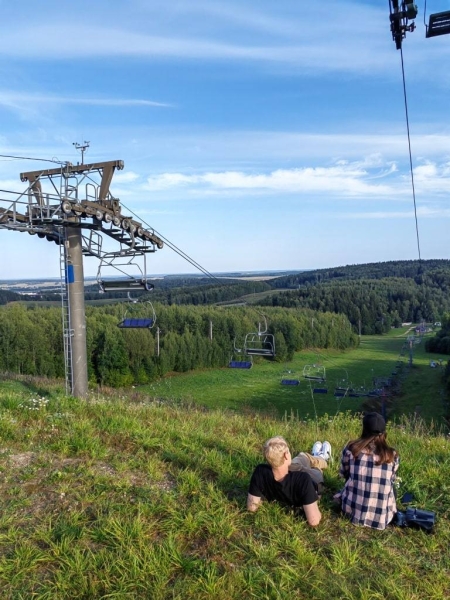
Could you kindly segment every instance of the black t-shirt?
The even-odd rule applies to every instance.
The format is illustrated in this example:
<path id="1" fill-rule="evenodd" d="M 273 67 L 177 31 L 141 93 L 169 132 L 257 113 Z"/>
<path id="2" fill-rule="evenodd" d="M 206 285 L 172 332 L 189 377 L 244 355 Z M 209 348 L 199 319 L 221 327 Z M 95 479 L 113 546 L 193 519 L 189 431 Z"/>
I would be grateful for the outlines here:
<path id="1" fill-rule="evenodd" d="M 300 507 L 314 503 L 318 498 L 315 487 L 311 478 L 306 472 L 289 472 L 282 481 L 276 481 L 273 474 L 272 468 L 267 464 L 260 464 L 256 468 L 251 478 L 249 489 L 249 494 L 258 497 L 264 496 L 268 501 L 276 500 L 288 506 Z"/>

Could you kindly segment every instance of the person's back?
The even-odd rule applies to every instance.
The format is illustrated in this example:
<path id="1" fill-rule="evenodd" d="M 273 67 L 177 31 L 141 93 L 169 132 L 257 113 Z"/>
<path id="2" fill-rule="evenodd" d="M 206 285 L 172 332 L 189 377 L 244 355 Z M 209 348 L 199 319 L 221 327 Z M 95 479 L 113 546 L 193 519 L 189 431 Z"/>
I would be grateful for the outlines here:
<path id="1" fill-rule="evenodd" d="M 269 501 L 278 501 L 285 505 L 295 507 L 302 507 L 309 525 L 315 527 L 320 523 L 321 515 L 317 502 L 318 498 L 316 488 L 309 474 L 300 471 L 290 472 L 289 467 L 292 461 L 290 450 L 284 438 L 277 436 L 268 440 L 264 446 L 264 456 L 269 464 L 261 464 L 256 467 L 251 477 L 247 501 L 247 509 L 251 512 L 255 512 L 259 507 L 263 498 Z"/>
<path id="2" fill-rule="evenodd" d="M 315 502 L 317 499 L 317 493 L 314 484 L 311 486 L 311 478 L 309 474 L 303 471 L 289 472 L 280 480 L 276 480 L 270 465 L 266 464 L 261 464 L 256 467 L 252 477 L 249 489 L 249 493 L 255 496 L 264 496 L 269 502 L 273 501 L 277 501 L 286 506 L 291 506 L 298 507 Z"/>
<path id="3" fill-rule="evenodd" d="M 377 413 L 370 413 L 363 418 L 363 431 L 361 437 L 351 442 L 344 448 L 341 459 L 340 475 L 346 480 L 344 487 L 335 497 L 341 504 L 342 510 L 354 524 L 380 529 L 384 529 L 392 520 L 397 511 L 394 490 L 394 483 L 399 464 L 399 459 L 395 450 L 386 444 L 385 422 L 382 416 Z"/>

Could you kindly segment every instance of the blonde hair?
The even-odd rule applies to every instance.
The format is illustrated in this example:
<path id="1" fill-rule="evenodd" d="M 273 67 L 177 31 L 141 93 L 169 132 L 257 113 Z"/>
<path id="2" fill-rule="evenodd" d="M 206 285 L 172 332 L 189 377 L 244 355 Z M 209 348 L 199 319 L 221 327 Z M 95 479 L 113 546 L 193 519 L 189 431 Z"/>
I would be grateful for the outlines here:
<path id="1" fill-rule="evenodd" d="M 280 436 L 276 436 L 266 441 L 263 448 L 264 456 L 267 462 L 274 468 L 280 467 L 284 461 L 284 456 L 285 452 L 289 451 L 288 445 L 284 438 Z"/>

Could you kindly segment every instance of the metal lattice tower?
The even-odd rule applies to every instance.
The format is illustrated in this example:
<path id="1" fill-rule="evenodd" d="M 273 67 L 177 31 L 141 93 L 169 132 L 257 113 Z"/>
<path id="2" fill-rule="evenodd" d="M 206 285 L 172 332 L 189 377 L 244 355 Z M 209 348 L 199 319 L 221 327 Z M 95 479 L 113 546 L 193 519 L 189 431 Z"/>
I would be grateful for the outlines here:
<path id="1" fill-rule="evenodd" d="M 115 170 L 123 170 L 124 162 L 119 160 L 78 165 L 67 163 L 55 168 L 20 173 L 21 181 L 28 183 L 25 192 L 4 191 L 0 201 L 0 228 L 27 233 L 57 244 L 60 248 L 61 291 L 64 344 L 64 360 L 67 388 L 75 397 L 85 397 L 87 393 L 87 363 L 83 260 L 85 256 L 95 257 L 100 261 L 100 265 L 120 270 L 123 277 L 118 280 L 101 279 L 99 266 L 99 282 L 102 291 L 114 289 L 127 290 L 150 289 L 146 274 L 146 255 L 164 247 L 162 240 L 132 217 L 123 215 L 119 199 L 112 196 L 110 186 Z M 127 272 L 132 266 L 140 269 L 140 275 L 134 278 Z M 105 239 L 115 248 L 106 250 L 103 246 Z"/>

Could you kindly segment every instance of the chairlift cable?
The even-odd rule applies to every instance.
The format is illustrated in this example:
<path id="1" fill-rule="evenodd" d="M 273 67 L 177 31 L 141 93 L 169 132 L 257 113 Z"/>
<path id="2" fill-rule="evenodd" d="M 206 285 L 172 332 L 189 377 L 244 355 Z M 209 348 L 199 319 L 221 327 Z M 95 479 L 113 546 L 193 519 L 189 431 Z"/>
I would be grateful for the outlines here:
<path id="1" fill-rule="evenodd" d="M 410 168 L 412 191 L 414 207 L 415 222 L 416 230 L 417 245 L 418 251 L 419 261 L 421 261 L 421 256 L 418 223 L 415 190 L 412 157 L 410 134 L 409 121 L 407 99 L 404 65 L 402 48 L 400 48 L 401 62 L 402 71 L 403 89 L 405 109 L 406 124 L 407 128 L 407 132 L 409 155 Z"/>
<path id="2" fill-rule="evenodd" d="M 149 225 L 148 223 L 143 220 L 141 221 L 156 234 L 165 242 L 167 246 L 201 272 L 208 277 L 212 279 L 221 285 L 224 283 L 197 262 L 160 233 Z M 129 208 L 122 204 L 124 208 L 130 212 L 133 216 L 137 217 L 137 215 Z"/>
<path id="3" fill-rule="evenodd" d="M 317 435 L 319 434 L 318 417 L 315 401 L 314 395 L 313 388 L 312 384 L 310 382 L 310 392 L 313 406 L 315 417 L 315 423 L 317 431 Z"/>
<path id="4" fill-rule="evenodd" d="M 29 157 L 18 156 L 12 155 L 0 154 L 0 158 L 7 158 L 19 160 L 29 160 L 36 161 L 49 162 L 61 165 L 67 165 L 67 161 L 61 161 L 54 159 L 48 159 Z"/>

